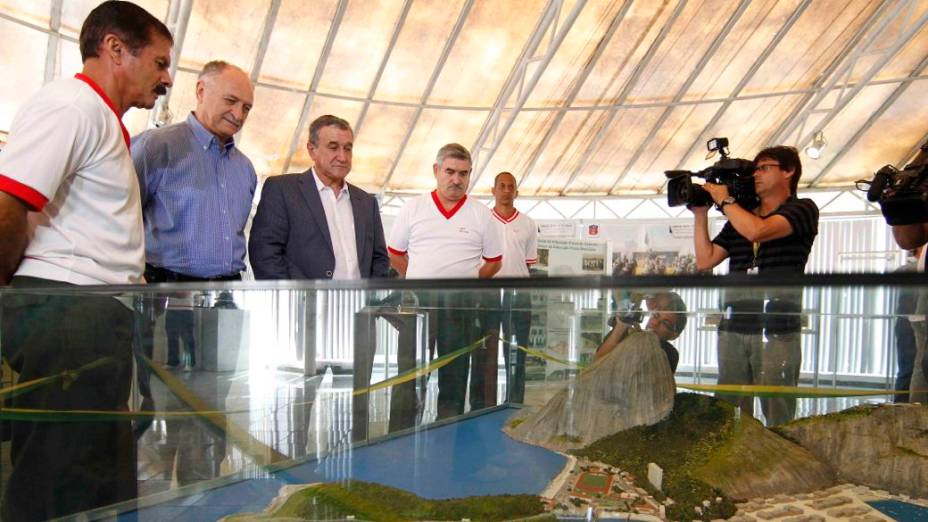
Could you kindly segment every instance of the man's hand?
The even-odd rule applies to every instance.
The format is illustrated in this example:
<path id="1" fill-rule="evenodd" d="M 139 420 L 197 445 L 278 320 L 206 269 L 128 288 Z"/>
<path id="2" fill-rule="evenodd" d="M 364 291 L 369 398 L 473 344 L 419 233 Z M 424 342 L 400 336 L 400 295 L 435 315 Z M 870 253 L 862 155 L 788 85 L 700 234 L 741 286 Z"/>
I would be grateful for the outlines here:
<path id="1" fill-rule="evenodd" d="M 502 265 L 501 261 L 495 261 L 493 262 L 485 262 L 480 268 L 478 272 L 478 278 L 483 279 L 487 279 L 491 278 L 501 269 Z"/>
<path id="2" fill-rule="evenodd" d="M 704 216 L 708 216 L 708 212 L 711 206 L 699 206 L 687 205 L 687 207 L 695 216 L 699 217 Z"/>
<path id="3" fill-rule="evenodd" d="M 20 263 L 27 244 L 27 206 L 19 199 L 4 192 L 0 192 L 0 285 L 8 284 Z"/>
<path id="4" fill-rule="evenodd" d="M 703 188 L 709 193 L 713 200 L 716 204 L 720 204 L 724 200 L 730 196 L 729 191 L 726 185 L 715 184 L 706 182 L 708 183 L 704 183 Z"/>
<path id="5" fill-rule="evenodd" d="M 405 278 L 408 266 L 409 260 L 408 255 L 403 255 L 401 256 L 389 251 L 389 258 L 390 264 L 398 273 L 401 278 Z"/>

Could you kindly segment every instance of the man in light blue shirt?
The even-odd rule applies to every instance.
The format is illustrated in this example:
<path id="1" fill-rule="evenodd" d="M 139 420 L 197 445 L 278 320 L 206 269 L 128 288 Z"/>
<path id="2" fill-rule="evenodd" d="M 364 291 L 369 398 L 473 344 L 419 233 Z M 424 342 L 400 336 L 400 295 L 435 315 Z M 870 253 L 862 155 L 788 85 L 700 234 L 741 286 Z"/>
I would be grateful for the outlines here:
<path id="1" fill-rule="evenodd" d="M 257 177 L 251 161 L 235 146 L 233 137 L 242 127 L 253 104 L 253 89 L 247 74 L 239 68 L 222 61 L 213 61 L 204 66 L 196 85 L 196 110 L 183 122 L 144 132 L 133 139 L 131 152 L 139 179 L 145 231 L 146 279 L 149 283 L 187 281 L 239 280 L 243 270 L 246 245 L 244 232 L 256 187 Z"/>

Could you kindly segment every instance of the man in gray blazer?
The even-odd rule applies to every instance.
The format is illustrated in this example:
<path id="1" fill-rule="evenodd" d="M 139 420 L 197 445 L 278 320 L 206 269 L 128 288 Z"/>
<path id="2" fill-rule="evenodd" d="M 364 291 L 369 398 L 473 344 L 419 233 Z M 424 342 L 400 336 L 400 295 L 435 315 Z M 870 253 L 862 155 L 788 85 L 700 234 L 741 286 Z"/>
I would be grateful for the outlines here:
<path id="1" fill-rule="evenodd" d="M 389 262 L 378 204 L 374 196 L 344 181 L 352 166 L 353 131 L 345 120 L 329 114 L 315 119 L 310 126 L 307 148 L 315 166 L 304 173 L 270 177 L 265 181 L 249 240 L 249 258 L 256 279 L 356 279 L 388 276 Z"/>

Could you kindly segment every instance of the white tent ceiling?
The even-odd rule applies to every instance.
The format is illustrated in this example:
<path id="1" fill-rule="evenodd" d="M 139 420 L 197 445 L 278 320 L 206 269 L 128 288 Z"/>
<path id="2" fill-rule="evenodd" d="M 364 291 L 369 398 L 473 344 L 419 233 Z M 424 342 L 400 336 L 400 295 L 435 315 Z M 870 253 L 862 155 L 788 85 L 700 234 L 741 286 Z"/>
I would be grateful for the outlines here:
<path id="1" fill-rule="evenodd" d="M 805 147 L 820 129 L 828 143 L 819 161 L 804 159 L 804 186 L 848 186 L 888 162 L 902 166 L 928 137 L 928 27 L 928 0 L 169 0 L 143 0 L 139 3 L 164 20 L 176 35 L 176 83 L 167 100 L 177 122 L 193 107 L 196 72 L 208 60 L 223 59 L 249 70 L 256 85 L 256 104 L 238 142 L 262 176 L 303 170 L 311 164 L 304 147 L 308 123 L 319 114 L 332 113 L 346 118 L 357 129 L 352 181 L 377 193 L 421 192 L 432 187 L 431 164 L 439 145 L 455 140 L 472 149 L 476 158 L 472 191 L 487 194 L 494 174 L 504 169 L 515 173 L 523 196 L 655 194 L 663 188 L 663 170 L 706 166 L 704 142 L 712 136 L 729 136 L 733 155 L 748 157 L 767 144 L 782 143 Z M 84 0 L 0 0 L 0 139 L 19 105 L 45 81 L 80 69 L 76 39 L 82 19 L 97 2 Z M 151 125 L 150 111 L 130 111 L 125 120 L 133 135 Z"/>

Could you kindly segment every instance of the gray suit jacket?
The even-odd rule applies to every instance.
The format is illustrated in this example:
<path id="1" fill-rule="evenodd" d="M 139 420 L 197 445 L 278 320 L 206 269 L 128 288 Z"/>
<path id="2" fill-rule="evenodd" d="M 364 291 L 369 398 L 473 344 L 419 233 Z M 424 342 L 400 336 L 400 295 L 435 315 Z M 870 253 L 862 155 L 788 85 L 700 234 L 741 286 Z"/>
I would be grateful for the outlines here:
<path id="1" fill-rule="evenodd" d="M 249 258 L 256 279 L 315 279 L 332 278 L 335 266 L 335 256 L 323 206 L 310 170 L 300 174 L 292 174 L 270 177 L 265 181 L 257 211 L 253 221 L 249 241 Z M 389 262 L 378 204 L 374 196 L 348 183 L 348 187 L 353 213 L 359 266 L 361 278 L 388 277 Z"/>

